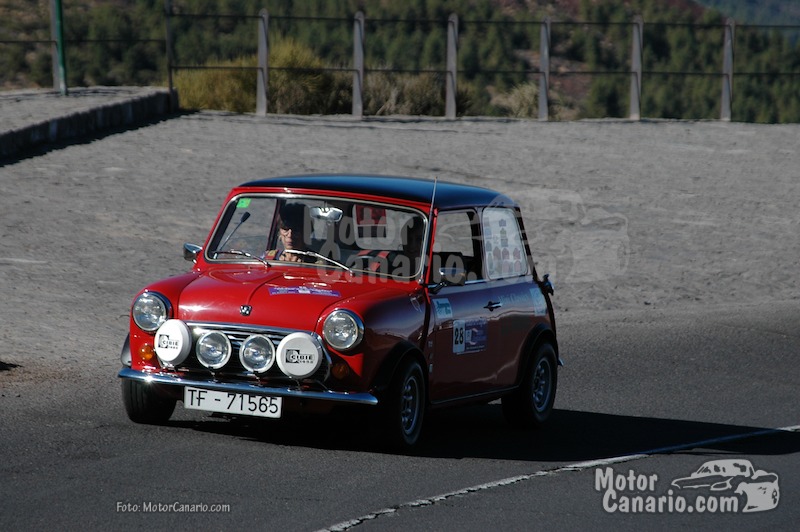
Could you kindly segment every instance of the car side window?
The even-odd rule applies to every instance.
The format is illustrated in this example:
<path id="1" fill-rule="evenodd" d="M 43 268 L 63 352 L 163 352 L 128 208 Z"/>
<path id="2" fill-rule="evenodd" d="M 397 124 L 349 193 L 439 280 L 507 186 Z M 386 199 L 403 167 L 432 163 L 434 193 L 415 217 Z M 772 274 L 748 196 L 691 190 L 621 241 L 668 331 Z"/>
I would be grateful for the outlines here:
<path id="1" fill-rule="evenodd" d="M 508 208 L 490 207 L 483 210 L 483 221 L 482 225 L 483 233 L 486 270 L 489 279 L 498 279 L 528 274 L 528 264 L 525 249 L 521 235 L 519 226 L 514 210 Z"/>
<path id="2" fill-rule="evenodd" d="M 432 269 L 434 276 L 434 282 L 438 282 L 438 273 L 440 268 L 465 270 L 467 282 L 478 280 L 482 278 L 480 259 L 479 230 L 477 219 L 477 213 L 473 211 L 457 211 L 455 212 L 443 212 L 438 215 L 434 240 Z"/>

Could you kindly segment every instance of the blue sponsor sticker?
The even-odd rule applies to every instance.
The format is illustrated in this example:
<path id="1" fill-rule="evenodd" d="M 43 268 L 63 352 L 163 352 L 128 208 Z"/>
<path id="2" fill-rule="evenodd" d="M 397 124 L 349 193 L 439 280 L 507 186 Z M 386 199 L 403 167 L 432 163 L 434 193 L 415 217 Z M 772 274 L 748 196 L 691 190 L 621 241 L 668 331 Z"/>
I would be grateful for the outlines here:
<path id="1" fill-rule="evenodd" d="M 452 307 L 448 299 L 444 298 L 439 299 L 434 299 L 433 301 L 435 309 L 436 317 L 441 320 L 453 319 Z"/>
<path id="2" fill-rule="evenodd" d="M 335 290 L 301 286 L 302 287 L 270 287 L 269 290 L 270 295 L 287 295 L 292 294 L 325 296 L 330 297 L 340 297 L 340 292 Z"/>

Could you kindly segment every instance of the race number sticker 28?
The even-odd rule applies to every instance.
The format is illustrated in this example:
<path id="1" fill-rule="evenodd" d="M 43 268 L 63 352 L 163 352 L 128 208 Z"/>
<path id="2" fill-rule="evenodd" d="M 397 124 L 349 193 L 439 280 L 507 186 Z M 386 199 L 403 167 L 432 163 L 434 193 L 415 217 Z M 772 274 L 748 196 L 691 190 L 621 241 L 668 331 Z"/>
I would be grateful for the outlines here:
<path id="1" fill-rule="evenodd" d="M 471 320 L 453 320 L 453 354 L 463 354 L 479 352 L 486 349 L 488 337 L 488 332 L 487 321 L 484 319 L 475 319 Z"/>

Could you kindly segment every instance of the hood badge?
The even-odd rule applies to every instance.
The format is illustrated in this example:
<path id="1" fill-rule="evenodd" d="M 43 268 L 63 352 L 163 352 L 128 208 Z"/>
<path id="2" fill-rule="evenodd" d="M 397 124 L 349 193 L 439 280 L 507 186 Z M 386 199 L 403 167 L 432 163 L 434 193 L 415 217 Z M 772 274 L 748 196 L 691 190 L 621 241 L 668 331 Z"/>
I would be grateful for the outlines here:
<path id="1" fill-rule="evenodd" d="M 240 308 L 240 314 L 243 316 L 248 316 L 251 314 L 252 310 L 252 306 L 248 305 L 242 305 Z"/>

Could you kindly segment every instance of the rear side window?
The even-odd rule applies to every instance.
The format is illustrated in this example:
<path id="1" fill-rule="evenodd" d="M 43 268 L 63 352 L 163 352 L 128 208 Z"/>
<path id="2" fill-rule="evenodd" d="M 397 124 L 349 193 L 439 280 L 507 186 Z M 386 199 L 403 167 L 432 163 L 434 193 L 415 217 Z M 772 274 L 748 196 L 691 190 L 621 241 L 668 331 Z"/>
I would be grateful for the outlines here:
<path id="1" fill-rule="evenodd" d="M 482 222 L 486 271 L 490 280 L 523 275 L 528 273 L 528 264 L 518 222 L 514 210 L 506 208 L 491 207 L 484 210 Z"/>

